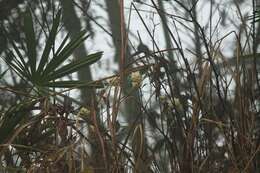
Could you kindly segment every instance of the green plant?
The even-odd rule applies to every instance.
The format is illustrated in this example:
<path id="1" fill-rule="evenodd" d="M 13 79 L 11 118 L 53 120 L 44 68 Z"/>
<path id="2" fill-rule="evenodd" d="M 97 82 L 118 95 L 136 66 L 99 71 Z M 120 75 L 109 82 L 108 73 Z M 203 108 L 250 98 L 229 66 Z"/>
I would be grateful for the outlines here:
<path id="1" fill-rule="evenodd" d="M 56 16 L 53 21 L 53 23 L 42 54 L 37 65 L 36 41 L 33 21 L 32 16 L 29 10 L 27 10 L 24 16 L 24 24 L 25 38 L 27 50 L 25 51 L 28 59 L 27 61 L 15 42 L 11 39 L 9 39 L 15 52 L 9 49 L 6 57 L 3 58 L 12 70 L 24 80 L 28 80 L 36 91 L 42 96 L 44 89 L 48 89 L 50 87 L 55 87 L 66 88 L 91 85 L 89 81 L 70 80 L 64 81 L 56 81 L 56 80 L 78 71 L 78 70 L 99 60 L 102 56 L 102 52 L 95 53 L 78 60 L 69 63 L 65 65 L 62 65 L 70 56 L 76 48 L 84 42 L 88 37 L 85 31 L 81 31 L 75 38 L 68 42 L 69 34 L 62 41 L 58 49 L 53 52 L 53 57 L 50 58 L 51 53 L 54 49 L 55 40 L 57 35 L 61 17 L 61 10 L 58 11 Z M 30 113 L 33 109 L 34 105 L 40 102 L 41 97 L 36 97 L 36 99 L 24 98 L 20 103 L 9 108 L 5 113 L 1 115 L 0 128 L 0 143 L 2 144 L 12 137 L 21 125 L 24 119 L 28 119 Z M 7 72 L 5 71 L 0 76 L 0 78 Z"/>
<path id="2" fill-rule="evenodd" d="M 33 27 L 33 21 L 31 13 L 27 10 L 24 17 L 24 25 L 28 59 L 28 62 L 26 62 L 24 57 L 19 49 L 13 40 L 10 40 L 16 54 L 16 56 L 10 49 L 4 60 L 22 79 L 30 81 L 32 85 L 38 88 L 49 87 L 60 87 L 64 88 L 73 87 L 86 84 L 88 81 L 69 80 L 65 81 L 56 81 L 56 80 L 73 73 L 86 66 L 94 63 L 100 59 L 102 55 L 102 52 L 95 53 L 65 65 L 62 65 L 70 56 L 76 48 L 84 42 L 88 37 L 85 30 L 81 31 L 74 39 L 67 43 L 69 37 L 69 33 L 63 40 L 57 50 L 53 53 L 53 57 L 50 58 L 51 51 L 53 50 L 56 36 L 57 36 L 59 26 L 61 18 L 61 10 L 59 10 L 55 18 L 54 18 L 51 30 L 42 54 L 40 58 L 38 66 L 37 65 L 36 41 L 34 28 Z"/>

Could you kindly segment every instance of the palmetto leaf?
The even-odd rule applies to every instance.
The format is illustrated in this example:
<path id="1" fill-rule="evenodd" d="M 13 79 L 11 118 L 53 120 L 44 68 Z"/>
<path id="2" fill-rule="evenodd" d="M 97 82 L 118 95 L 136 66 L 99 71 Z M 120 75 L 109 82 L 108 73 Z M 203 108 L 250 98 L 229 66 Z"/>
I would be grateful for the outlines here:
<path id="1" fill-rule="evenodd" d="M 18 48 L 12 40 L 11 41 L 12 45 L 15 51 L 18 56 L 18 58 L 15 56 L 14 55 L 12 51 L 8 51 L 12 54 L 12 58 L 17 62 L 15 63 L 19 63 L 20 64 L 20 68 L 24 70 L 24 74 L 25 73 L 29 76 L 31 76 L 31 73 L 29 68 L 27 68 L 27 65 L 25 61 L 23 56 L 22 55 L 22 54 L 19 50 Z"/>
<path id="2" fill-rule="evenodd" d="M 33 26 L 33 20 L 31 14 L 29 10 L 27 10 L 24 17 L 24 27 L 26 39 L 27 51 L 29 61 L 29 65 L 31 70 L 32 75 L 36 74 L 36 44 L 35 34 Z"/>
<path id="3" fill-rule="evenodd" d="M 55 53 L 55 56 L 57 56 L 61 51 L 64 47 L 65 44 L 69 38 L 69 34 L 67 34 L 63 40 L 59 47 Z"/>
<path id="4" fill-rule="evenodd" d="M 88 37 L 85 30 L 81 31 L 77 36 L 67 43 L 69 38 L 69 34 L 65 37 L 51 59 L 49 58 L 50 54 L 54 47 L 55 41 L 59 26 L 61 18 L 61 11 L 59 10 L 53 21 L 52 27 L 46 42 L 43 52 L 39 61 L 38 67 L 36 67 L 37 62 L 36 53 L 36 43 L 34 30 L 33 25 L 33 19 L 28 9 L 25 14 L 24 27 L 25 31 L 28 62 L 24 61 L 24 57 L 15 43 L 11 39 L 10 41 L 13 47 L 17 57 L 10 50 L 8 55 L 4 59 L 7 64 L 23 79 L 28 80 L 35 86 L 39 89 L 42 87 L 74 87 L 80 84 L 85 84 L 88 82 L 72 81 L 59 82 L 55 81 L 60 78 L 75 72 L 87 65 L 94 63 L 100 59 L 102 55 L 102 52 L 100 52 L 86 56 L 85 58 L 79 59 L 68 64 L 63 66 L 62 65 L 70 56 L 76 48 L 78 48 Z"/>
<path id="5" fill-rule="evenodd" d="M 6 70 L 0 74 L 0 80 L 1 80 L 8 70 Z"/>
<path id="6" fill-rule="evenodd" d="M 42 73 L 44 67 L 47 63 L 49 55 L 51 51 L 52 46 L 54 45 L 55 39 L 57 32 L 60 21 L 61 15 L 61 10 L 59 10 L 53 22 L 52 28 L 51 29 L 50 34 L 48 38 L 42 55 L 41 58 L 40 62 L 38 66 L 37 72 L 40 74 Z"/>
<path id="7" fill-rule="evenodd" d="M 28 72 L 21 62 L 17 59 L 11 51 L 9 51 L 4 60 L 21 78 L 23 76 L 29 79 L 30 78 L 30 74 L 28 74 Z"/>
<path id="8" fill-rule="evenodd" d="M 81 68 L 87 65 L 93 64 L 94 63 L 100 59 L 102 55 L 102 52 L 100 52 L 93 54 L 89 55 L 83 59 L 83 58 L 66 65 L 60 68 L 49 75 L 48 75 L 47 79 L 48 81 L 57 79 L 58 78 L 62 77 L 77 71 Z"/>
<path id="9" fill-rule="evenodd" d="M 81 45 L 88 37 L 87 35 L 86 37 L 86 31 L 84 30 L 79 33 L 76 38 L 71 41 L 61 50 L 59 54 L 55 54 L 55 55 L 51 61 L 50 61 L 46 67 L 46 68 L 43 73 L 43 75 L 50 74 L 48 73 L 52 72 L 58 67 L 67 59 L 69 58 L 69 57 L 77 47 Z"/>
<path id="10" fill-rule="evenodd" d="M 102 83 L 101 82 L 99 83 L 95 83 L 87 81 L 84 81 L 73 80 L 69 81 L 58 81 L 50 82 L 44 85 L 48 87 L 64 88 L 68 88 L 77 87 L 77 88 L 84 87 L 89 87 L 102 88 L 104 87 Z"/>

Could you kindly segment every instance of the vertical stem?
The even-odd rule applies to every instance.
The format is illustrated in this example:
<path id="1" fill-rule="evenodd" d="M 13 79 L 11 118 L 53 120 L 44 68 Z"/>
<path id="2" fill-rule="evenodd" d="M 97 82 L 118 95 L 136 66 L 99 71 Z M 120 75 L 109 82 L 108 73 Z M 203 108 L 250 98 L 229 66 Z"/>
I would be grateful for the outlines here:
<path id="1" fill-rule="evenodd" d="M 199 74 L 201 74 L 202 68 L 202 59 L 201 46 L 202 48 L 200 37 L 198 24 L 197 26 L 197 13 L 196 9 L 197 5 L 196 4 L 197 0 L 192 0 L 192 5 L 194 5 L 192 9 L 193 20 L 194 28 L 194 36 L 195 52 L 197 57 L 199 69 Z M 212 18 L 212 9 L 210 15 Z M 210 26 L 211 24 L 211 18 L 210 20 Z M 210 38 L 211 40 L 211 36 L 210 34 Z M 211 25 L 210 28 L 211 30 Z M 211 45 L 211 42 L 210 43 Z"/>
<path id="2" fill-rule="evenodd" d="M 124 13 L 124 0 L 120 0 L 120 27 L 121 33 L 120 31 L 121 37 L 121 42 L 120 57 L 120 65 L 119 63 L 120 73 L 124 73 L 123 72 L 125 64 L 125 28 Z M 122 78 L 121 80 L 123 81 Z M 122 75 L 124 74 L 120 74 Z M 124 76 L 120 76 L 122 77 Z"/>

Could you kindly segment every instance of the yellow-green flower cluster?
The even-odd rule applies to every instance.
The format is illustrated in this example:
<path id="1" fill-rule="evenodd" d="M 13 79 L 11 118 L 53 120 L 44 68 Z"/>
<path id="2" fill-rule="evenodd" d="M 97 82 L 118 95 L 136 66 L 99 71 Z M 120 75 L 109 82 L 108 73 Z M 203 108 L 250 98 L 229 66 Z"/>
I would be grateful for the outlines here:
<path id="1" fill-rule="evenodd" d="M 140 86 L 140 85 L 142 81 L 142 77 L 139 71 L 135 71 L 137 72 L 132 72 L 131 75 L 131 79 L 132 85 L 133 87 L 137 87 Z"/>
<path id="2" fill-rule="evenodd" d="M 130 74 L 128 79 L 130 80 L 133 87 L 139 87 L 141 84 L 142 80 L 142 76 L 140 72 L 138 71 L 134 72 L 133 72 Z M 120 84 L 120 77 L 116 76 L 114 77 L 112 77 L 107 80 L 107 83 L 111 86 L 119 86 Z"/>
<path id="3" fill-rule="evenodd" d="M 178 111 L 179 109 L 179 111 L 183 110 L 182 104 L 181 103 L 179 99 L 178 98 L 174 98 L 174 103 Z"/>
<path id="4" fill-rule="evenodd" d="M 175 108 L 177 111 L 182 111 L 183 109 L 183 107 L 179 99 L 175 97 L 174 96 L 173 100 L 171 100 L 167 98 L 164 96 L 160 96 L 159 98 L 162 103 L 167 104 L 168 108 L 169 109 L 171 110 Z"/>
<path id="5" fill-rule="evenodd" d="M 82 118 L 87 118 L 90 114 L 91 113 L 90 110 L 84 107 L 82 107 L 78 113 L 78 116 Z"/>

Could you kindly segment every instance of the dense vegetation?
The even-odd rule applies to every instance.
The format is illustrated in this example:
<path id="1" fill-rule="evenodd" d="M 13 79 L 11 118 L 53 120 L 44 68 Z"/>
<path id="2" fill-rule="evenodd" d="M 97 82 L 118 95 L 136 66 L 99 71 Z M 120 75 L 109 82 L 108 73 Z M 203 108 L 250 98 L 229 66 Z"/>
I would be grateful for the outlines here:
<path id="1" fill-rule="evenodd" d="M 69 172 L 95 173 L 112 172 L 132 172 L 141 173 L 156 172 L 197 173 L 220 172 L 235 173 L 240 172 L 247 173 L 260 172 L 260 133 L 259 96 L 260 92 L 259 65 L 259 55 L 258 50 L 260 37 L 259 14 L 256 1 L 246 2 L 242 0 L 236 1 L 215 2 L 214 0 L 137 0 L 133 1 L 113 0 L 98 1 L 92 0 L 66 0 L 29 1 L 1 0 L 0 5 L 0 53 L 1 57 L 0 72 L 0 166 L 1 172 Z M 107 55 L 103 50 L 93 51 L 85 45 L 93 44 L 95 39 L 101 33 L 110 38 L 109 43 L 115 56 L 106 61 L 102 61 Z M 108 17 L 106 25 L 99 23 L 106 18 L 93 13 L 93 6 L 97 6 L 105 11 Z M 94 78 L 90 65 L 96 65 L 105 75 Z M 113 68 L 107 63 L 119 66 L 111 76 L 104 67 Z M 208 9 L 202 18 L 207 19 L 202 22 L 200 17 L 204 5 Z M 153 25 L 148 24 L 148 19 L 143 14 L 149 14 Z M 132 14 L 138 20 L 139 24 L 133 24 Z M 226 9 L 226 5 L 235 12 L 235 16 Z M 232 26 L 231 30 L 223 29 Z M 142 28 L 136 28 L 140 23 Z M 127 8 L 125 4 L 131 4 Z"/>

